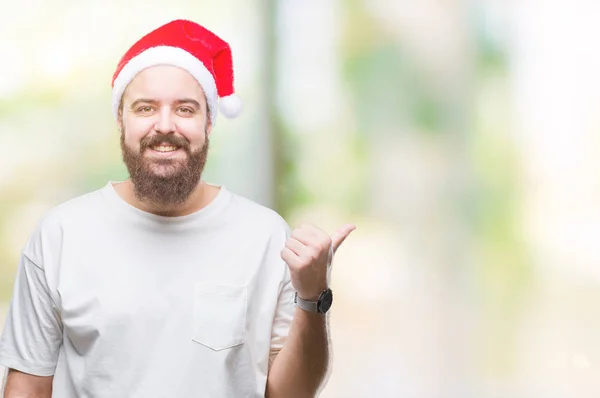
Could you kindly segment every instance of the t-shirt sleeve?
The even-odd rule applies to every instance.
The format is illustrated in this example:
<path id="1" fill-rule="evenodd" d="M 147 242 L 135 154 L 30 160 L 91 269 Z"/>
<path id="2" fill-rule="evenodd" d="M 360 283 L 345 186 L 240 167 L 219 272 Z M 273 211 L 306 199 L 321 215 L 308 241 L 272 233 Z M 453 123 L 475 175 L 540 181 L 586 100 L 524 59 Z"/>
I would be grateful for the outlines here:
<path id="1" fill-rule="evenodd" d="M 271 351 L 279 351 L 283 346 L 287 338 L 292 321 L 295 309 L 294 297 L 295 291 L 292 285 L 289 275 L 289 270 L 287 270 L 287 264 L 286 267 L 286 276 L 283 281 L 283 285 L 279 295 L 274 322 L 273 323 L 271 339 Z"/>
<path id="2" fill-rule="evenodd" d="M 44 270 L 33 261 L 24 253 L 19 263 L 11 302 L 0 340 L 0 364 L 27 373 L 40 376 L 53 376 L 56 366 L 60 347 L 62 340 L 62 326 L 58 309 L 51 297 Z"/>
<path id="3" fill-rule="evenodd" d="M 281 287 L 278 298 L 275 316 L 272 328 L 271 339 L 271 352 L 277 352 L 282 348 L 287 338 L 292 322 L 295 310 L 294 296 L 295 290 L 291 282 L 290 274 L 288 266 L 281 258 L 280 253 L 285 245 L 285 240 L 291 235 L 291 231 L 287 223 L 283 222 L 284 226 L 285 234 L 282 234 L 282 240 L 277 250 L 278 261 L 283 270 L 283 277 L 281 283 Z"/>

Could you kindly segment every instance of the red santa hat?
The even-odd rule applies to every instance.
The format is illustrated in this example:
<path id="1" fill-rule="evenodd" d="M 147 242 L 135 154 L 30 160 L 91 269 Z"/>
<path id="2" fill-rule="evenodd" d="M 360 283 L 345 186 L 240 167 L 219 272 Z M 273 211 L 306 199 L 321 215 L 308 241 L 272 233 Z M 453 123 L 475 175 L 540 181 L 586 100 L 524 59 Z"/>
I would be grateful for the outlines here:
<path id="1" fill-rule="evenodd" d="M 189 72 L 198 82 L 204 90 L 213 126 L 219 109 L 227 118 L 233 118 L 239 115 L 242 109 L 241 99 L 234 94 L 234 85 L 231 49 L 227 43 L 210 31 L 194 22 L 186 20 L 174 20 L 160 27 L 149 33 L 136 42 L 125 54 L 120 61 L 113 76 L 112 85 L 112 107 L 113 113 L 116 119 L 123 92 L 128 85 L 137 74 L 146 68 L 157 65 L 171 65 L 179 67 Z"/>

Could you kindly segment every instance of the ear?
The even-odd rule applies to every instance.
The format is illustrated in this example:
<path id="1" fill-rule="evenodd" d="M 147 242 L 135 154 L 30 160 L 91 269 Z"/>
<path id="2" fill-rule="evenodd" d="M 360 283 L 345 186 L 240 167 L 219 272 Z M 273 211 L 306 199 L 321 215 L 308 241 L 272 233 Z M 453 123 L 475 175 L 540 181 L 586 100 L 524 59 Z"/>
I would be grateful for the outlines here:
<path id="1" fill-rule="evenodd" d="M 117 119 L 117 123 L 119 131 L 122 132 L 123 130 L 123 103 L 121 99 L 121 103 L 118 109 Z"/>
<path id="2" fill-rule="evenodd" d="M 207 119 L 206 128 L 206 133 L 207 137 L 210 136 L 210 135 L 212 131 L 212 126 L 213 128 L 212 122 L 210 118 Z"/>

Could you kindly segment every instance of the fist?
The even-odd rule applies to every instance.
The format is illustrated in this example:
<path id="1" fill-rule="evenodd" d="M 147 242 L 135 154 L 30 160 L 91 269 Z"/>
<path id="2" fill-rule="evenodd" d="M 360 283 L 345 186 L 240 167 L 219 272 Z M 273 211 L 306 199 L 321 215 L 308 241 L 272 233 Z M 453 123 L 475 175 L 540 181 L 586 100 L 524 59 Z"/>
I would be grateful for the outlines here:
<path id="1" fill-rule="evenodd" d="M 287 264 L 290 270 L 292 284 L 300 298 L 307 300 L 316 300 L 320 294 L 329 286 L 329 270 L 334 254 L 341 244 L 354 229 L 355 225 L 347 224 L 340 228 L 331 236 L 314 225 L 304 225 L 297 229 L 293 230 L 291 235 L 287 240 L 284 248 L 281 253 L 281 257 Z"/>

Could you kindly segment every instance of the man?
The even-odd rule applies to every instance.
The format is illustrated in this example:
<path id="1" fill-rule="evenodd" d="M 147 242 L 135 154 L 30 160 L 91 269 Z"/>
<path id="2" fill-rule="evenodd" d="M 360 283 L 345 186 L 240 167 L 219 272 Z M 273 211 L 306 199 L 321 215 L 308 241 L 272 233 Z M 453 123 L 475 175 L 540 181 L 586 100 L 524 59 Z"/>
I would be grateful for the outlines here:
<path id="1" fill-rule="evenodd" d="M 333 299 L 328 284 L 329 267 L 334 251 L 355 227 L 346 224 L 331 236 L 310 224 L 290 232 L 285 222 L 275 212 L 201 179 L 218 110 L 232 118 L 241 112 L 241 103 L 234 93 L 230 46 L 211 32 L 191 21 L 175 20 L 145 35 L 124 55 L 113 77 L 113 109 L 121 134 L 122 155 L 131 177 L 123 182 L 109 182 L 104 188 L 74 199 L 49 211 L 40 221 L 23 249 L 8 317 L 0 341 L 0 363 L 9 368 L 4 397 L 114 398 L 193 397 L 315 397 L 326 379 L 330 358 L 326 313 Z"/>

